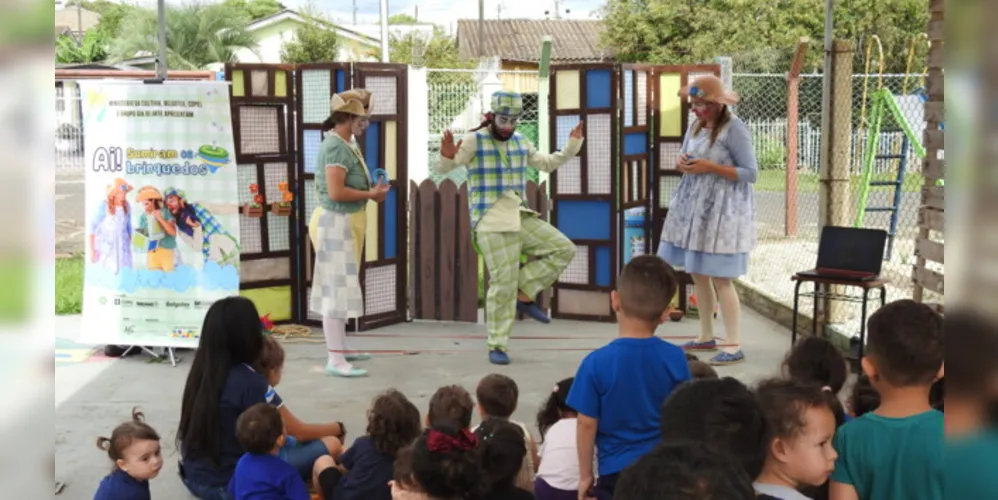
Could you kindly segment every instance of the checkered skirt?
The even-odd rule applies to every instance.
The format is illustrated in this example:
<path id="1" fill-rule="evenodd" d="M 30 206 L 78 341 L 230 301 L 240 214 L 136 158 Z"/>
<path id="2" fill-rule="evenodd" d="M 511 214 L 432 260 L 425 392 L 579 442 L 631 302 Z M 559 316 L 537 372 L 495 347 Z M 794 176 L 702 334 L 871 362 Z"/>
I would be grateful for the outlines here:
<path id="1" fill-rule="evenodd" d="M 316 254 L 308 309 L 314 313 L 338 319 L 358 318 L 363 315 L 363 299 L 358 277 L 359 272 L 350 225 L 351 215 L 324 209 L 319 217 L 315 252 Z"/>

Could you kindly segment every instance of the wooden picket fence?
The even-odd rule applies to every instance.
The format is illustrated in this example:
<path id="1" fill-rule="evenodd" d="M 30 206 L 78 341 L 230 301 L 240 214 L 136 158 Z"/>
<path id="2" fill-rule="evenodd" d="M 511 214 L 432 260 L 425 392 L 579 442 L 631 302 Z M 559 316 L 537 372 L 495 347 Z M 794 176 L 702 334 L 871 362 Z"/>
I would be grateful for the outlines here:
<path id="1" fill-rule="evenodd" d="M 487 273 L 474 249 L 468 205 L 467 184 L 458 185 L 447 179 L 439 185 L 428 179 L 419 184 L 410 182 L 410 291 L 411 317 L 415 319 L 445 321 L 475 322 L 479 321 L 479 279 L 485 280 L 483 291 L 487 293 Z M 525 192 L 529 206 L 547 220 L 550 208 L 545 185 L 538 186 L 530 181 Z M 544 310 L 550 307 L 550 291 L 545 291 L 538 300 Z"/>

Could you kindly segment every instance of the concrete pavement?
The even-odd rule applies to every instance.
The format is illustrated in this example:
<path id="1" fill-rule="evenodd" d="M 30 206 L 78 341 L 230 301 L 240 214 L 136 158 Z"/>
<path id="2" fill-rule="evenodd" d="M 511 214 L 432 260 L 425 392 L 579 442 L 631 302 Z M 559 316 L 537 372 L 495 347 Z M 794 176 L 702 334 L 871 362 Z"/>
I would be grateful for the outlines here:
<path id="1" fill-rule="evenodd" d="M 534 416 L 556 381 L 572 375 L 583 355 L 615 338 L 617 325 L 556 320 L 547 326 L 531 322 L 518 323 L 511 345 L 512 365 L 499 368 L 488 363 L 483 345 L 484 325 L 448 323 L 416 322 L 380 329 L 371 333 L 377 335 L 352 338 L 351 349 L 459 351 L 399 355 L 379 355 L 361 365 L 371 371 L 369 378 L 349 380 L 327 377 L 323 372 L 325 352 L 321 335 L 285 343 L 287 357 L 282 384 L 276 389 L 296 415 L 308 421 L 345 421 L 351 439 L 362 435 L 366 425 L 365 414 L 372 397 L 391 386 L 404 392 L 424 413 L 437 386 L 460 383 L 473 392 L 479 378 L 491 372 L 507 373 L 517 380 L 521 391 L 520 406 L 514 417 L 533 427 Z M 112 466 L 94 444 L 96 437 L 109 434 L 115 425 L 127 419 L 133 406 L 142 408 L 149 423 L 160 432 L 166 460 L 164 471 L 152 483 L 153 498 L 190 499 L 177 475 L 174 441 L 180 410 L 180 400 L 192 352 L 183 352 L 180 365 L 173 367 L 168 363 L 153 363 L 143 354 L 118 360 L 101 359 L 99 354 L 86 361 L 64 361 L 56 367 L 56 475 L 68 484 L 59 499 L 90 500 L 99 481 Z M 722 376 L 734 376 L 748 383 L 776 374 L 789 342 L 787 330 L 747 309 L 741 319 L 748 362 L 718 369 Z M 57 332 L 63 351 L 82 348 L 72 341 L 79 335 L 79 317 L 58 317 Z M 699 330 L 698 322 L 688 319 L 678 323 L 666 323 L 658 333 L 679 344 Z"/>

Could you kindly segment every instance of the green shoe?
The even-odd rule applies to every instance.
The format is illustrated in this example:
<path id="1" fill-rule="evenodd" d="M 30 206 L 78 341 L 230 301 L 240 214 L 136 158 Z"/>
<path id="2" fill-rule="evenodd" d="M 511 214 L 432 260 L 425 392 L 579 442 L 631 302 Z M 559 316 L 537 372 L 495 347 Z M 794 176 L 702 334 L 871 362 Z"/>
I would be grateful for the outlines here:
<path id="1" fill-rule="evenodd" d="M 345 378 L 353 378 L 366 377 L 369 373 L 365 370 L 351 367 L 351 368 L 345 370 L 337 368 L 333 365 L 327 364 L 325 368 L 326 373 L 329 375 Z"/>
<path id="2" fill-rule="evenodd" d="M 350 362 L 361 361 L 367 361 L 373 358 L 370 353 L 352 353 L 345 355 L 345 359 Z"/>

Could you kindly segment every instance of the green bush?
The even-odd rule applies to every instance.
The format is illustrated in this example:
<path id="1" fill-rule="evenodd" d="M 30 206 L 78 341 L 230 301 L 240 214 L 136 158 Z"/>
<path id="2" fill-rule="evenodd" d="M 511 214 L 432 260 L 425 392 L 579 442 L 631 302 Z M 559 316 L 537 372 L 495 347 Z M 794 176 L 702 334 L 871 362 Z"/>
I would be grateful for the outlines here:
<path id="1" fill-rule="evenodd" d="M 784 168 L 786 160 L 786 146 L 774 137 L 765 137 L 761 141 L 757 142 L 756 151 L 758 165 L 760 169 L 780 169 Z"/>

